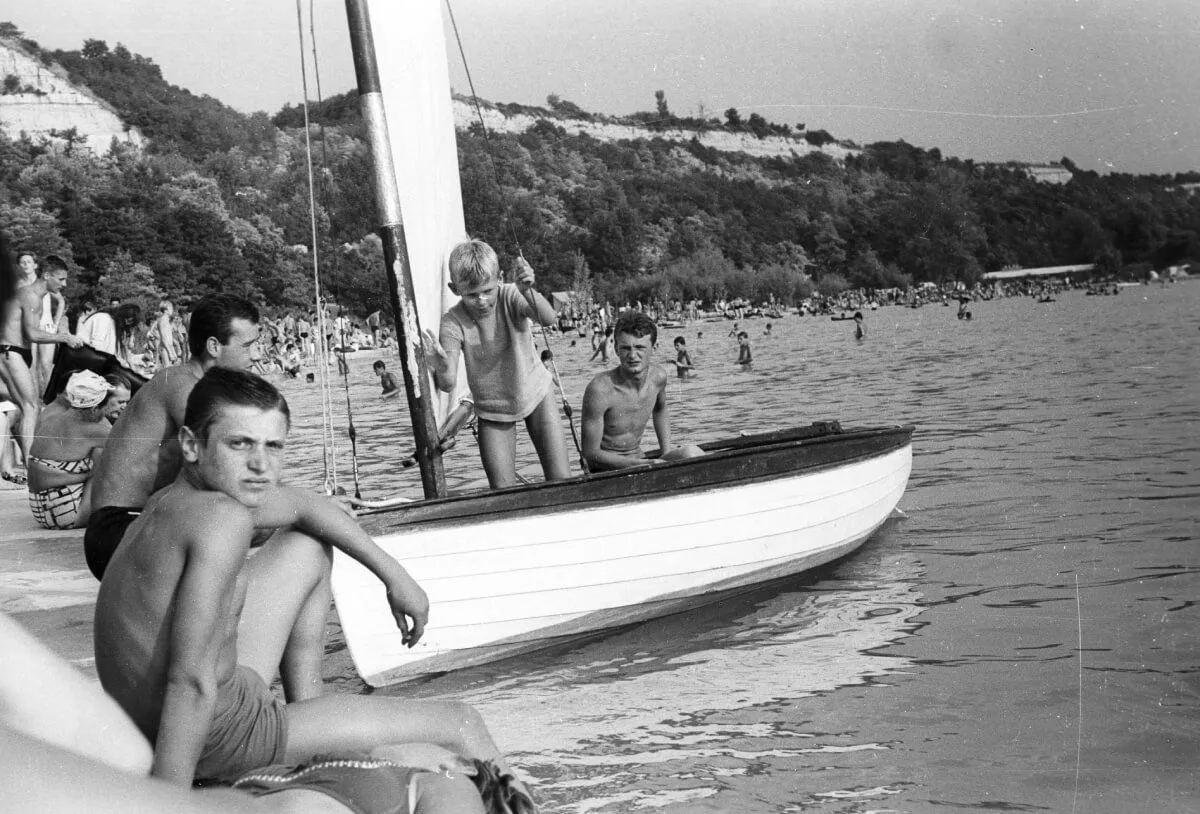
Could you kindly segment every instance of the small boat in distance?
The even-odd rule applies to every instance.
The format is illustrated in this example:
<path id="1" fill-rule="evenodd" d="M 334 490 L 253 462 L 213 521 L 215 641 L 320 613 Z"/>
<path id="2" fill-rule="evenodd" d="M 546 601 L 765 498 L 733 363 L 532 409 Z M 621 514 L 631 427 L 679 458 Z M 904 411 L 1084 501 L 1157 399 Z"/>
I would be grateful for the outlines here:
<path id="1" fill-rule="evenodd" d="M 396 4 L 373 0 L 347 0 L 361 103 L 374 157 L 383 242 L 404 373 L 426 499 L 366 512 L 361 521 L 379 545 L 401 562 L 428 593 L 433 610 L 423 639 L 412 650 L 404 646 L 378 581 L 360 564 L 337 553 L 332 585 L 342 627 L 355 668 L 369 685 L 379 686 L 490 661 L 702 604 L 733 592 L 806 571 L 851 553 L 887 520 L 905 490 L 912 463 L 911 426 L 842 429 L 836 421 L 705 444 L 706 456 L 467 495 L 446 495 L 429 409 L 445 410 L 445 403 L 435 403 L 420 347 L 420 324 L 436 325 L 446 307 L 446 258 L 454 244 L 465 237 L 442 20 L 437 0 Z M 401 112 L 389 130 L 386 107 Z"/>

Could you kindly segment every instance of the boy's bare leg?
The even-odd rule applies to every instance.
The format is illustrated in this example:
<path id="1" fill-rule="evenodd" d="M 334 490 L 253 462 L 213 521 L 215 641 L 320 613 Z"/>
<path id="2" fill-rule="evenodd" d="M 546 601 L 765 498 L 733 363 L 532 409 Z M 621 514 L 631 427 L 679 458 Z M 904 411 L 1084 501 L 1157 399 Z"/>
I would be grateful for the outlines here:
<path id="1" fill-rule="evenodd" d="M 478 441 L 482 463 L 491 488 L 496 489 L 516 485 L 515 458 L 515 424 L 495 422 L 480 418 L 477 422 Z"/>
<path id="2" fill-rule="evenodd" d="M 547 395 L 534 411 L 525 420 L 527 429 L 537 452 L 546 480 L 560 480 L 570 477 L 569 457 L 555 393 Z"/>
<path id="3" fill-rule="evenodd" d="M 238 628 L 238 662 L 255 670 L 269 684 L 280 673 L 286 698 L 290 703 L 313 698 L 321 695 L 325 628 L 331 601 L 330 576 L 331 550 L 309 536 L 293 531 L 279 531 L 252 555 L 246 566 L 247 593 Z"/>

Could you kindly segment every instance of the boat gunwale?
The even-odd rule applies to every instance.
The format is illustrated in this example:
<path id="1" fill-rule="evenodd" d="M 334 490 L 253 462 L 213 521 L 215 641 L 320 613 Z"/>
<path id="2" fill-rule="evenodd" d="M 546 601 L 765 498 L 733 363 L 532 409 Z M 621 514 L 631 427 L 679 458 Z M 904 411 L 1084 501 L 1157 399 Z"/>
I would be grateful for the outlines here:
<path id="1" fill-rule="evenodd" d="M 725 439 L 700 445 L 710 453 L 697 458 L 643 465 L 609 472 L 575 476 L 566 480 L 536 483 L 409 502 L 393 507 L 366 510 L 358 513 L 374 537 L 430 525 L 478 522 L 491 516 L 518 510 L 531 515 L 567 510 L 575 511 L 616 502 L 642 501 L 700 489 L 719 489 L 820 472 L 883 456 L 910 445 L 915 425 L 901 425 L 830 430 L 824 422 L 812 426 Z M 794 450 L 888 438 L 890 442 L 867 451 L 830 460 L 820 460 L 778 471 L 761 472 L 743 471 L 741 466 L 719 466 L 769 454 L 774 458 Z M 571 491 L 584 484 L 601 487 L 586 494 L 572 495 Z M 697 477 L 680 482 L 680 473 L 694 472 Z M 554 500 L 560 493 L 569 500 Z"/>

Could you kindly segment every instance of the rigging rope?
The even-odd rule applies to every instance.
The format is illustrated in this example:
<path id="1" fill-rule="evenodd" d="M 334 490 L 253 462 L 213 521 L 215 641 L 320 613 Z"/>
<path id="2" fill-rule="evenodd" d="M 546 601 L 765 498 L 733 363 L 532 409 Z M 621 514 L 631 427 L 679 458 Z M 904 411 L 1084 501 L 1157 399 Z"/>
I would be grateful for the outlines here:
<path id="1" fill-rule="evenodd" d="M 310 129 L 308 82 L 304 43 L 302 0 L 296 0 L 296 6 L 303 94 L 303 107 L 311 237 L 312 243 L 314 294 L 316 302 L 315 345 L 318 357 L 317 367 L 322 400 L 322 437 L 324 468 L 324 487 L 327 494 L 334 494 L 338 490 L 336 461 L 337 451 L 332 415 L 332 398 L 329 383 L 327 365 L 329 350 L 327 346 L 325 312 L 321 294 L 317 212 Z"/>
<path id="2" fill-rule="evenodd" d="M 347 431 L 350 442 L 352 473 L 355 497 L 361 499 L 361 494 L 357 448 L 357 435 L 350 395 L 349 365 L 343 361 L 348 343 L 345 329 L 346 321 L 342 313 L 340 342 L 343 363 L 338 366 L 342 375 L 348 427 Z M 322 171 L 320 187 L 322 204 L 329 209 L 327 178 L 329 173 L 328 151 L 324 116 L 318 123 L 322 153 L 321 167 Z M 309 1 L 310 40 L 312 49 L 317 100 L 319 111 L 323 103 L 315 27 L 314 0 Z M 336 277 L 334 280 L 335 298 L 340 301 L 340 286 Z M 311 153 L 308 160 L 311 168 Z M 307 111 L 307 91 L 306 93 L 306 113 Z"/>
<path id="3" fill-rule="evenodd" d="M 448 13 L 467 80 L 472 102 L 484 137 L 485 148 L 484 153 L 491 169 L 493 180 L 498 192 L 502 193 L 498 172 L 492 152 L 491 134 L 486 124 L 472 78 L 462 40 L 452 8 L 451 0 L 445 0 Z M 590 474 L 575 427 L 573 410 L 567 398 L 558 373 L 553 350 L 550 346 L 549 335 L 539 319 L 535 319 L 545 345 L 550 352 L 551 369 L 555 385 L 558 391 L 564 412 L 567 416 L 572 438 L 578 453 L 581 466 L 585 475 Z M 518 255 L 524 260 L 523 254 L 513 221 L 509 216 L 509 208 L 506 203 L 503 208 L 502 216 L 511 233 Z M 527 300 L 536 317 L 538 310 L 531 289 L 526 292 Z"/>

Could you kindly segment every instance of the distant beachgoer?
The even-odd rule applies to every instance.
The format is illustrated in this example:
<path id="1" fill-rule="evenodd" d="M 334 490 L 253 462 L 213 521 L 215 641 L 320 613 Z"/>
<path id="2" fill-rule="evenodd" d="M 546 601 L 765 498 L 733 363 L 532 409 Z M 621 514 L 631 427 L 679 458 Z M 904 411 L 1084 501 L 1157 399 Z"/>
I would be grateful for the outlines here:
<path id="1" fill-rule="evenodd" d="M 765 327 L 764 336 L 770 336 L 772 331 L 772 324 L 768 322 Z"/>
<path id="2" fill-rule="evenodd" d="M 8 399 L 8 392 L 0 382 L 0 479 L 16 485 L 24 485 L 26 481 L 26 476 L 18 467 L 19 448 L 17 448 L 12 435 L 12 429 L 19 417 L 20 411 L 17 404 Z"/>
<path id="3" fill-rule="evenodd" d="M 673 345 L 676 352 L 676 359 L 675 361 L 678 379 L 687 379 L 695 369 L 689 353 L 686 347 L 686 340 L 681 336 L 674 340 Z"/>
<path id="4" fill-rule="evenodd" d="M 349 365 L 346 356 L 346 348 L 340 346 L 334 347 L 334 353 L 337 363 L 338 375 L 349 375 L 350 371 Z"/>
<path id="5" fill-rule="evenodd" d="M 104 311 L 98 311 L 93 301 L 84 302 L 76 331 L 82 341 L 93 349 L 113 355 L 117 353 L 117 334 L 116 325 L 112 315 Z"/>
<path id="6" fill-rule="evenodd" d="M 530 329 L 530 319 L 545 327 L 555 322 L 555 308 L 534 288 L 535 272 L 523 258 L 517 258 L 517 284 L 501 284 L 499 262 L 493 249 L 481 240 L 468 240 L 455 247 L 448 259 L 453 291 L 462 299 L 442 316 L 439 337 L 426 330 L 424 347 L 439 390 L 451 393 L 457 385 L 458 364 L 465 364 L 467 381 L 474 398 L 481 460 L 492 489 L 517 484 L 515 422 L 523 420 L 537 453 L 547 481 L 570 477 L 566 444 L 551 375 L 536 359 Z"/>
<path id="7" fill-rule="evenodd" d="M 735 337 L 740 336 L 739 323 L 735 321 L 728 335 L 729 337 Z"/>
<path id="8" fill-rule="evenodd" d="M 737 364 L 745 366 L 752 364 L 752 355 L 750 342 L 748 332 L 742 331 L 737 334 L 739 349 L 739 354 Z"/>
<path id="9" fill-rule="evenodd" d="M 282 362 L 282 367 L 285 374 L 292 378 L 296 378 L 301 368 L 301 360 L 299 351 L 294 343 L 288 342 L 285 346 Z"/>
<path id="10" fill-rule="evenodd" d="M 128 378 L 118 372 L 104 376 L 105 381 L 112 387 L 108 396 L 101 406 L 103 416 L 108 422 L 110 426 L 115 424 L 117 420 L 123 413 L 131 397 L 131 387 Z"/>
<path id="11" fill-rule="evenodd" d="M 67 529 L 84 526 L 91 514 L 91 480 L 93 471 L 112 428 L 104 418 L 104 404 L 113 386 L 92 371 L 81 371 L 72 375 L 60 399 L 67 409 L 43 411 L 27 461 L 29 484 L 29 505 L 35 519 L 45 529 Z"/>
<path id="12" fill-rule="evenodd" d="M 667 374 L 663 368 L 653 363 L 652 356 L 657 337 L 657 326 L 644 313 L 634 311 L 624 313 L 617 319 L 614 328 L 618 367 L 595 376 L 585 390 L 583 402 L 582 435 L 582 453 L 592 471 L 607 471 L 648 463 L 641 446 L 646 425 L 652 420 L 662 455 L 656 460 L 667 461 L 693 457 L 704 454 L 698 446 L 673 444 L 666 398 Z"/>
<path id="13" fill-rule="evenodd" d="M 63 332 L 51 332 L 42 328 L 43 298 L 46 293 L 61 293 L 67 285 L 68 270 L 66 262 L 55 254 L 46 257 L 38 270 L 36 279 L 19 287 L 14 298 L 0 307 L 0 379 L 21 411 L 21 418 L 15 434 L 23 455 L 27 457 L 33 440 L 40 407 L 39 392 L 35 385 L 32 345 L 37 344 L 66 344 L 72 348 L 79 348 L 83 343 L 76 335 Z"/>
<path id="14" fill-rule="evenodd" d="M 612 326 L 608 326 L 602 332 L 598 331 L 595 336 L 594 351 L 588 361 L 595 361 L 598 356 L 601 357 L 602 363 L 607 363 L 609 354 L 609 346 L 613 336 L 613 330 Z"/>
<path id="15" fill-rule="evenodd" d="M 861 340 L 865 338 L 866 334 L 864 326 L 864 318 L 861 311 L 857 311 L 854 315 L 855 329 L 855 338 Z"/>
<path id="16" fill-rule="evenodd" d="M 400 389 L 392 373 L 387 371 L 385 363 L 381 360 L 376 360 L 373 365 L 373 371 L 379 377 L 382 390 L 381 397 L 386 398 L 396 397 L 400 394 Z"/>
<path id="17" fill-rule="evenodd" d="M 181 349 L 177 346 L 175 334 L 172 322 L 174 313 L 174 305 L 169 301 L 164 300 L 160 303 L 158 316 L 151 331 L 157 338 L 157 368 L 160 369 L 177 364 L 181 361 Z"/>

